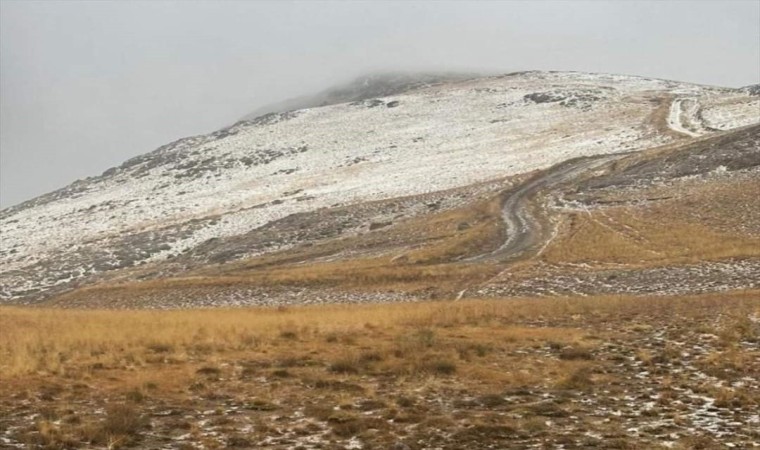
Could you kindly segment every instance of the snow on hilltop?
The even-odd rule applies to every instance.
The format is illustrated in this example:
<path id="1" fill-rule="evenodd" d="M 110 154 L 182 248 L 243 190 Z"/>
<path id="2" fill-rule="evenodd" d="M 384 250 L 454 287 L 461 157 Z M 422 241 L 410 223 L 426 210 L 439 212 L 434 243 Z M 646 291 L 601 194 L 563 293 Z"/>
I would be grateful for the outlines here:
<path id="1" fill-rule="evenodd" d="M 400 94 L 378 96 L 321 107 L 273 113 L 243 121 L 209 135 L 185 138 L 130 160 L 100 175 L 0 212 L 1 245 L 0 250 L 0 299 L 32 298 L 70 286 L 93 275 L 146 262 L 165 260 L 210 239 L 241 234 L 286 216 L 316 209 L 436 191 L 539 169 L 573 157 L 638 150 L 679 138 L 662 130 L 653 113 L 672 97 L 688 97 L 698 102 L 709 131 L 724 130 L 760 121 L 760 98 L 740 91 L 628 76 L 557 72 L 528 72 L 510 75 L 407 85 Z"/>
<path id="2" fill-rule="evenodd" d="M 399 73 L 390 72 L 366 75 L 358 78 L 349 83 L 330 88 L 314 95 L 298 97 L 281 102 L 264 106 L 247 115 L 243 120 L 250 120 L 265 114 L 276 113 L 364 100 L 379 97 L 398 95 L 411 90 L 430 86 L 446 82 L 460 81 L 478 77 L 474 74 L 456 73 Z"/>

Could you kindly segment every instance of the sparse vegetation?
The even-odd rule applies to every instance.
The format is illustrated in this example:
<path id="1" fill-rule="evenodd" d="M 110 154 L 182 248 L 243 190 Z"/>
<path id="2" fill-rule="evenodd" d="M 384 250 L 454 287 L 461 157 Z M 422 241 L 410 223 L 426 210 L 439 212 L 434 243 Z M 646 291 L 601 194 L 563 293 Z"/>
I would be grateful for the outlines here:
<path id="1" fill-rule="evenodd" d="M 760 350 L 756 339 L 760 304 L 757 291 L 677 298 L 611 297 L 441 302 L 382 305 L 301 307 L 245 310 L 137 311 L 95 311 L 0 308 L 0 405 L 12 440 L 34 448 L 136 447 L 153 445 L 157 436 L 167 434 L 177 445 L 242 448 L 268 443 L 295 448 L 307 438 L 346 443 L 353 439 L 371 446 L 388 447 L 399 441 L 413 448 L 415 441 L 442 448 L 477 448 L 479 442 L 498 442 L 505 447 L 541 442 L 576 442 L 587 446 L 611 442 L 594 436 L 609 436 L 619 448 L 653 447 L 666 440 L 677 446 L 706 445 L 716 434 L 693 440 L 703 410 L 709 405 L 719 430 L 730 431 L 736 443 L 756 442 L 760 437 L 738 419 L 759 406 Z M 275 417 L 303 417 L 285 428 L 275 426 Z M 451 437 L 443 440 L 440 429 L 451 430 Z M 669 427 L 646 427 L 664 420 Z M 634 425 L 641 430 L 637 435 L 626 431 Z M 608 420 L 591 421 L 595 414 Z"/>
<path id="2" fill-rule="evenodd" d="M 425 86 L 427 101 L 366 99 L 293 120 L 299 113 L 272 113 L 205 136 L 183 139 L 41 199 L 8 210 L 2 219 L 7 246 L 0 251 L 9 268 L 0 274 L 2 299 L 39 308 L 0 307 L 0 445 L 45 449 L 102 448 L 397 448 L 700 448 L 760 446 L 757 410 L 760 404 L 760 196 L 758 101 L 738 91 L 605 75 L 523 73 L 457 83 L 454 96 L 445 84 Z M 254 305 L 270 308 L 205 310 L 185 308 Z M 442 154 L 451 156 L 451 171 L 436 173 Z M 198 188 L 202 176 L 214 185 L 213 192 Z M 440 133 L 454 113 L 453 133 Z M 325 160 L 323 145 L 335 147 Z M 302 126 L 314 117 L 319 127 Z M 231 196 L 219 204 L 219 191 Z"/>

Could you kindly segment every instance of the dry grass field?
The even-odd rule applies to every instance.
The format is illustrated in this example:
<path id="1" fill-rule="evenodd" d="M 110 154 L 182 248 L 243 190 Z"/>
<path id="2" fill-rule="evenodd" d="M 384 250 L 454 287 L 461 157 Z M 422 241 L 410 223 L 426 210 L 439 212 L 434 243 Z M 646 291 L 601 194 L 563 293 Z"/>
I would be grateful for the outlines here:
<path id="1" fill-rule="evenodd" d="M 0 447 L 53 449 L 76 448 L 451 448 L 721 448 L 730 442 L 743 449 L 760 443 L 760 291 L 681 297 L 608 297 L 450 301 L 398 304 L 153 312 L 1 308 L 0 317 Z"/>
<path id="2" fill-rule="evenodd" d="M 197 252 L 93 275 L 91 282 L 74 283 L 50 297 L 29 300 L 26 307 L 0 306 L 0 448 L 66 449 L 87 448 L 213 449 L 234 448 L 392 450 L 509 448 L 704 449 L 760 447 L 760 152 L 760 127 L 715 136 L 678 141 L 644 152 L 608 159 L 578 158 L 547 169 L 466 188 L 295 214 L 240 236 L 206 240 Z M 651 119 L 665 127 L 672 99 L 663 98 Z"/>

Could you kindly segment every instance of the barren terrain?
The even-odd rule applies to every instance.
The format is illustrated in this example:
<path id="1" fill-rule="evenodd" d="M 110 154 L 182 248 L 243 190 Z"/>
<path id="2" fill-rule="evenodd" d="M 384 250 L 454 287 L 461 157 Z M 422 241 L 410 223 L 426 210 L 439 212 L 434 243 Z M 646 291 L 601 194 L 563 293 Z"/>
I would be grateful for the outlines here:
<path id="1" fill-rule="evenodd" d="M 358 100 L 249 118 L 212 134 L 182 139 L 63 189 L 0 212 L 1 230 L 0 302 L 37 305 L 86 288 L 150 279 L 196 276 L 199 270 L 242 275 L 239 266 L 271 267 L 286 262 L 322 262 L 392 258 L 398 263 L 501 262 L 512 261 L 530 247 L 545 244 L 553 230 L 545 223 L 530 219 L 550 191 L 573 189 L 574 179 L 595 173 L 597 161 L 634 161 L 637 153 L 732 135 L 760 122 L 760 98 L 749 91 L 627 76 L 565 72 L 523 72 L 500 76 L 382 83 L 344 97 Z M 293 289 L 282 295 L 255 281 L 241 295 L 208 291 L 174 300 L 159 298 L 139 304 L 146 307 L 162 307 L 247 304 L 287 301 Z M 356 298 L 369 301 L 405 298 L 406 288 L 399 292 L 367 293 Z M 493 208 L 482 206 L 490 201 L 504 203 L 501 217 L 492 217 Z M 727 164 L 728 173 L 752 170 L 752 151 L 748 167 L 737 169 Z M 331 291 L 315 296 L 327 300 L 338 298 Z M 562 172 L 574 160 L 583 167 Z M 611 162 L 599 170 L 615 171 Z M 660 181 L 652 178 L 640 181 L 652 185 Z M 108 300 L 99 305 L 121 305 Z M 442 230 L 443 223 L 457 230 Z"/>
<path id="2" fill-rule="evenodd" d="M 408 449 L 441 448 L 749 448 L 760 445 L 760 300 L 757 291 L 682 297 L 612 297 L 433 302 L 398 305 L 296 307 L 285 309 L 217 310 L 158 312 L 78 311 L 0 308 L 0 351 L 3 357 L 0 367 L 0 444 L 9 448 L 320 448 L 327 449 L 389 448 Z"/>
<path id="3" fill-rule="evenodd" d="M 377 79 L 293 101 L 305 107 L 248 118 L 210 135 L 181 139 L 86 180 L 0 212 L 0 448 L 164 448 L 169 449 L 270 448 L 294 449 L 657 448 L 699 449 L 760 447 L 760 97 L 755 89 L 730 89 L 627 76 L 562 72 L 522 72 L 503 76 Z"/>

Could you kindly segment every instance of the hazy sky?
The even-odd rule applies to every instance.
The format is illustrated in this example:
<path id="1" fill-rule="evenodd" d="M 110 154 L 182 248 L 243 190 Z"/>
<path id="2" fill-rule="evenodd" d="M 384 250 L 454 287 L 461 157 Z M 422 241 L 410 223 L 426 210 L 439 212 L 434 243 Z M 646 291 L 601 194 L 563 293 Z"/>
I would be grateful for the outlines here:
<path id="1" fill-rule="evenodd" d="M 206 133 L 229 124 L 262 104 L 315 91 L 371 70 L 467 70 L 510 71 L 532 69 L 574 70 L 633 74 L 736 87 L 760 82 L 760 1 L 572 1 L 408 2 L 404 1 L 332 2 L 238 1 L 124 2 L 22 1 L 0 0 L 0 206 L 6 207 L 102 171 L 177 138 Z"/>

